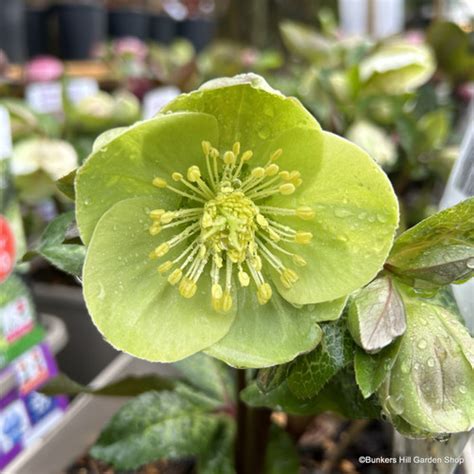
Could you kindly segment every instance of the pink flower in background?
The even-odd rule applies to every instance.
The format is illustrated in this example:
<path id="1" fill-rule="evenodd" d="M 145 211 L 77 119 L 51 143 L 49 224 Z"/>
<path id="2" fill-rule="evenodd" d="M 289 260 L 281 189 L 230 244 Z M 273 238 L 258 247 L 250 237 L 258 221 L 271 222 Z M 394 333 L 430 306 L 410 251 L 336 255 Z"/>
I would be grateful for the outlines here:
<path id="1" fill-rule="evenodd" d="M 50 56 L 39 56 L 27 63 L 25 70 L 25 74 L 27 82 L 44 82 L 56 80 L 63 74 L 64 68 L 62 62 L 57 58 Z"/>
<path id="2" fill-rule="evenodd" d="M 121 55 L 128 55 L 132 56 L 136 59 L 144 60 L 148 53 L 148 49 L 146 44 L 138 38 L 132 37 L 126 37 L 119 39 L 115 40 L 113 46 L 116 54 Z"/>
<path id="3" fill-rule="evenodd" d="M 419 30 L 409 30 L 411 31 L 407 31 L 405 35 L 404 34 L 406 41 L 410 44 L 415 45 L 419 45 L 424 43 L 425 41 L 425 36 L 423 32 Z"/>

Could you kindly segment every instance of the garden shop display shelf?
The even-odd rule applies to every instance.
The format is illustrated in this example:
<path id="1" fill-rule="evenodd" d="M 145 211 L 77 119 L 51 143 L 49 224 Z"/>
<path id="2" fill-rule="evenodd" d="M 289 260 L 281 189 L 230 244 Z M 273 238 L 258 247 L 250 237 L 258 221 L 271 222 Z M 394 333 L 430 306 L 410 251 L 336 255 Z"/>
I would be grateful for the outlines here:
<path id="1" fill-rule="evenodd" d="M 19 455 L 8 467 L 3 474 L 45 473 L 52 474 L 59 473 L 85 452 L 95 440 L 105 424 L 120 407 L 130 399 L 126 397 L 112 397 L 85 395 L 80 395 L 72 402 L 67 412 L 54 431 L 47 434 L 42 441 Z M 168 376 L 177 374 L 169 365 L 152 363 L 133 358 L 125 354 L 121 354 L 91 382 L 91 387 L 95 388 L 103 386 L 119 378 L 129 375 L 158 374 L 162 376 Z"/>
<path id="2" fill-rule="evenodd" d="M 69 77 L 89 77 L 95 79 L 100 82 L 110 82 L 113 78 L 111 69 L 104 62 L 98 61 L 64 61 L 65 74 Z M 16 84 L 24 82 L 25 76 L 25 69 L 22 65 L 13 64 L 8 69 L 6 73 L 6 79 Z"/>

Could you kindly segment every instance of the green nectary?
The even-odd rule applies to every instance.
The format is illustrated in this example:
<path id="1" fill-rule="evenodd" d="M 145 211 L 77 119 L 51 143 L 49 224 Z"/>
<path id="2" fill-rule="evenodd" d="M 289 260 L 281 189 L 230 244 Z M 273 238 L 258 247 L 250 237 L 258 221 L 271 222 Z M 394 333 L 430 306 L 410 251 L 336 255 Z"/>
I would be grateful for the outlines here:
<path id="1" fill-rule="evenodd" d="M 235 366 L 260 367 L 283 363 L 316 346 L 322 334 L 315 322 L 336 318 L 349 293 L 368 283 L 380 270 L 391 247 L 398 222 L 398 204 L 387 177 L 363 150 L 341 138 L 324 131 L 296 99 L 284 97 L 254 74 L 212 81 L 193 93 L 179 96 L 154 118 L 100 137 L 92 154 L 76 174 L 77 218 L 82 239 L 88 247 L 84 271 L 84 291 L 88 308 L 97 327 L 115 347 L 148 360 L 176 361 L 203 349 Z"/>

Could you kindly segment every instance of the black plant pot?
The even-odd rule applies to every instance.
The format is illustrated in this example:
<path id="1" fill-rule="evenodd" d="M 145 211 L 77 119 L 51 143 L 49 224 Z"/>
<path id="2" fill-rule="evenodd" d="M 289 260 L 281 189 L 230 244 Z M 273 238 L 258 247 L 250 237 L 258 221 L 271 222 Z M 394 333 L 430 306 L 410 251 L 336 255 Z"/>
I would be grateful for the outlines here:
<path id="1" fill-rule="evenodd" d="M 44 55 L 48 53 L 48 47 L 49 39 L 48 31 L 49 9 L 45 8 L 42 9 L 38 8 L 28 8 L 26 12 L 27 47 L 29 59 L 40 55 Z"/>
<path id="2" fill-rule="evenodd" d="M 59 36 L 60 54 L 63 59 L 77 60 L 90 58 L 95 47 L 106 39 L 106 13 L 104 8 L 99 5 L 91 4 L 76 5 L 70 4 L 58 5 Z"/>
<path id="3" fill-rule="evenodd" d="M 8 58 L 12 62 L 22 63 L 26 58 L 25 25 L 26 27 L 24 2 L 21 0 L 0 0 L 0 49 L 4 50 Z"/>
<path id="4" fill-rule="evenodd" d="M 109 30 L 109 35 L 113 38 L 130 37 L 135 37 L 145 41 L 149 35 L 149 16 L 145 11 L 128 9 L 109 10 L 108 18 Z"/>
<path id="5" fill-rule="evenodd" d="M 169 44 L 173 40 L 177 34 L 177 25 L 176 21 L 168 16 L 164 15 L 152 15 L 150 19 L 150 39 L 160 43 Z"/>
<path id="6" fill-rule="evenodd" d="M 200 51 L 206 47 L 212 40 L 215 34 L 216 25 L 214 20 L 206 19 L 189 19 L 181 22 L 178 29 L 179 36 L 181 36 L 191 41 L 197 51 Z"/>

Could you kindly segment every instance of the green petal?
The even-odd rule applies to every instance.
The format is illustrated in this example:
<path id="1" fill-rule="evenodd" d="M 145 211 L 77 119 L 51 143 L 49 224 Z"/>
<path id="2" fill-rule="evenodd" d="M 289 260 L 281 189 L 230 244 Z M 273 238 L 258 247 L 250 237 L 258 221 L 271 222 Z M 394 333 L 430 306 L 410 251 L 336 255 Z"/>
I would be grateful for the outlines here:
<path id="1" fill-rule="evenodd" d="M 226 334 L 235 316 L 235 311 L 225 314 L 218 314 L 211 309 L 209 290 L 210 282 L 203 276 L 199 282 L 198 290 L 193 298 L 187 300 L 157 272 L 158 261 L 149 259 L 148 255 L 159 243 L 158 238 L 150 236 L 147 229 L 149 222 L 147 211 L 154 208 L 156 200 L 148 198 L 136 198 L 119 202 L 104 214 L 97 225 L 89 246 L 83 273 L 84 283 L 84 293 L 88 309 L 97 328 L 114 347 L 137 357 L 153 361 L 170 362 L 180 360 L 209 346 Z M 158 236 L 165 240 L 166 231 Z"/>
<path id="2" fill-rule="evenodd" d="M 245 75 L 234 78 L 224 78 L 206 84 L 199 90 L 189 94 L 181 95 L 165 107 L 164 111 L 190 111 L 203 112 L 215 116 L 218 121 L 221 151 L 231 149 L 234 142 L 240 141 L 243 150 L 250 149 L 254 150 L 265 141 L 270 140 L 279 135 L 284 130 L 298 126 L 305 126 L 320 129 L 319 124 L 296 98 L 288 98 L 270 88 L 258 75 Z"/>
<path id="3" fill-rule="evenodd" d="M 303 183 L 292 196 L 278 196 L 271 199 L 267 204 L 284 207 L 310 206 L 316 214 L 312 221 L 302 221 L 296 218 L 285 218 L 289 226 L 311 232 L 314 237 L 309 245 L 291 245 L 291 250 L 301 255 L 307 262 L 306 266 L 298 269 L 299 281 L 289 290 L 283 287 L 276 272 L 273 276 L 276 286 L 284 298 L 295 304 L 311 304 L 336 299 L 348 294 L 370 282 L 381 269 L 392 245 L 395 231 L 398 225 L 398 202 L 388 178 L 374 161 L 363 150 L 346 140 L 326 132 L 317 133 L 308 129 L 294 129 L 283 134 L 267 147 L 273 149 L 281 147 L 286 161 L 302 171 Z M 322 135 L 322 144 L 318 145 L 316 135 Z"/>
<path id="4" fill-rule="evenodd" d="M 216 357 L 235 367 L 260 368 L 285 363 L 292 360 L 300 354 L 311 350 L 321 341 L 322 331 L 315 321 L 322 320 L 333 320 L 339 317 L 346 299 L 315 305 L 309 305 L 299 309 L 289 304 L 275 292 L 269 302 L 263 306 L 258 303 L 255 293 L 252 289 L 244 288 L 238 291 L 238 300 L 239 304 L 237 317 L 228 334 L 222 339 L 205 351 L 210 355 Z"/>
<path id="5" fill-rule="evenodd" d="M 201 145 L 202 140 L 217 141 L 217 126 L 215 118 L 209 115 L 194 113 L 182 113 L 156 117 L 148 121 L 141 122 L 121 133 L 93 153 L 79 170 L 76 177 L 77 205 L 77 220 L 83 241 L 87 244 L 91 238 L 95 226 L 102 215 L 117 202 L 124 199 L 143 196 L 157 197 L 157 207 L 176 207 L 180 200 L 178 196 L 165 190 L 160 190 L 152 185 L 153 178 L 159 175 L 166 178 L 175 170 L 184 171 L 190 166 L 204 161 Z"/>

